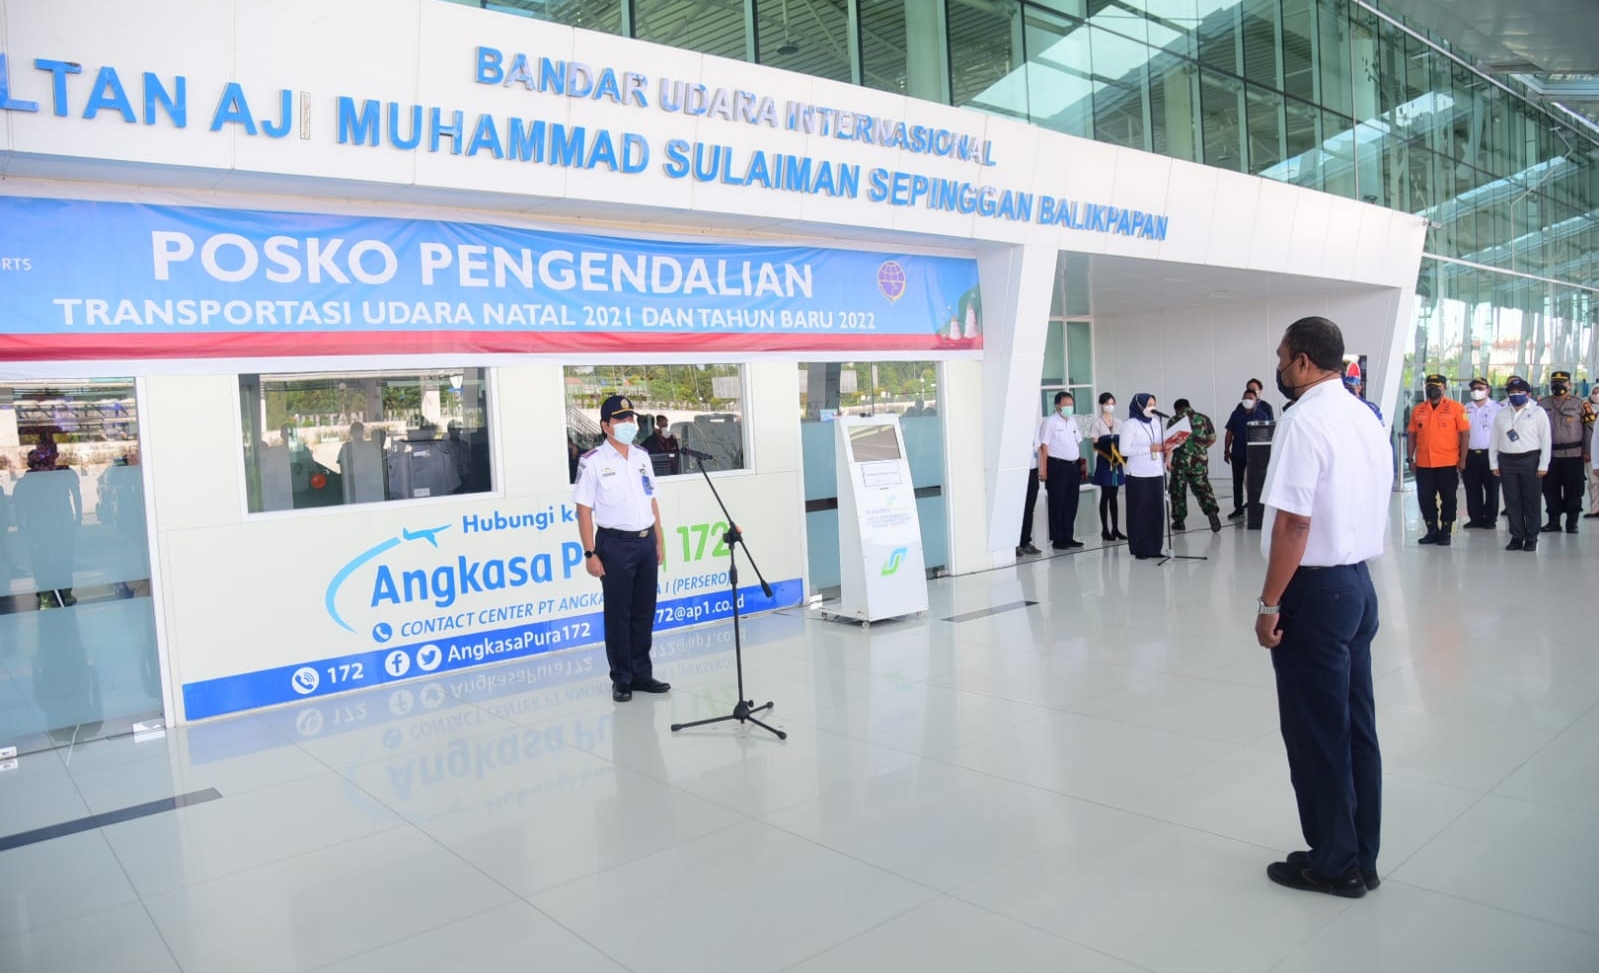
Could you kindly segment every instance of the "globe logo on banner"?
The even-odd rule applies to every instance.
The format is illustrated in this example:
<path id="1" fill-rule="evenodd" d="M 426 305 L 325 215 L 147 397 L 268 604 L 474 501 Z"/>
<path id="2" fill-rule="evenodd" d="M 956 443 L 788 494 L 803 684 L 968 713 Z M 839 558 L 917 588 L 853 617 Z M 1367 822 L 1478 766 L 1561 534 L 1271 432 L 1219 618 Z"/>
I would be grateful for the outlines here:
<path id="1" fill-rule="evenodd" d="M 892 303 L 896 302 L 904 296 L 907 282 L 905 270 L 897 261 L 889 260 L 880 265 L 877 272 L 877 284 L 883 295 Z"/>

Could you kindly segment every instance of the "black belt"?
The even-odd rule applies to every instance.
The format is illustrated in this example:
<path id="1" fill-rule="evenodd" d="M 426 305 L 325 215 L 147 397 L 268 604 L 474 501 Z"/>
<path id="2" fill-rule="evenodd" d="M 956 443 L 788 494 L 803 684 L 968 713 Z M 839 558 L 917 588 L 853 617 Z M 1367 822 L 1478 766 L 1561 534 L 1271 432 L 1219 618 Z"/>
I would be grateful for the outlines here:
<path id="1" fill-rule="evenodd" d="M 630 530 L 623 530 L 601 527 L 597 529 L 597 536 L 614 536 L 614 537 L 635 539 L 640 538 L 647 538 L 653 534 L 654 527 L 638 531 Z"/>
<path id="2" fill-rule="evenodd" d="M 1474 454 L 1483 454 L 1485 455 L 1489 453 L 1489 450 L 1485 448 L 1481 449 L 1469 449 L 1467 453 Z"/>

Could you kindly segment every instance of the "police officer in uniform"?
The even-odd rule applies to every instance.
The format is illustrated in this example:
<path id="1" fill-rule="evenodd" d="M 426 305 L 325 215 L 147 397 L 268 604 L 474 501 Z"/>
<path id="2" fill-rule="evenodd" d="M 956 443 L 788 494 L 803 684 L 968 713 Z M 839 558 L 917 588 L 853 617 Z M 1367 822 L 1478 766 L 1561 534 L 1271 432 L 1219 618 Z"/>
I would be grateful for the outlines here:
<path id="1" fill-rule="evenodd" d="M 1378 627 L 1378 601 L 1366 562 L 1383 553 L 1393 476 L 1391 453 L 1385 430 L 1341 385 L 1344 345 L 1340 329 L 1326 318 L 1308 317 L 1293 323 L 1278 347 L 1278 387 L 1293 404 L 1276 429 L 1261 501 L 1268 508 L 1262 544 L 1268 563 L 1254 627 L 1258 643 L 1272 652 L 1281 728 L 1307 850 L 1295 852 L 1266 869 L 1270 880 L 1291 888 L 1357 898 L 1376 888 L 1381 816 L 1381 760 L 1376 728 L 1370 648 Z"/>
<path id="2" fill-rule="evenodd" d="M 1589 452 L 1589 434 L 1594 414 L 1586 402 L 1569 394 L 1571 375 L 1566 370 L 1551 373 L 1550 395 L 1540 400 L 1539 404 L 1549 417 L 1552 440 L 1552 458 L 1542 486 L 1548 518 L 1542 529 L 1544 533 L 1558 531 L 1563 513 L 1566 533 L 1577 534 L 1586 469 L 1591 459 Z"/>
<path id="3" fill-rule="evenodd" d="M 629 399 L 616 394 L 603 401 L 600 412 L 605 442 L 580 457 L 572 498 L 577 510 L 578 526 L 588 573 L 601 581 L 604 598 L 605 641 L 615 702 L 627 702 L 635 691 L 661 694 L 671 689 L 667 683 L 654 679 L 650 653 L 657 596 L 657 575 L 664 558 L 664 538 L 650 453 L 633 443 L 638 433 L 637 416 Z"/>

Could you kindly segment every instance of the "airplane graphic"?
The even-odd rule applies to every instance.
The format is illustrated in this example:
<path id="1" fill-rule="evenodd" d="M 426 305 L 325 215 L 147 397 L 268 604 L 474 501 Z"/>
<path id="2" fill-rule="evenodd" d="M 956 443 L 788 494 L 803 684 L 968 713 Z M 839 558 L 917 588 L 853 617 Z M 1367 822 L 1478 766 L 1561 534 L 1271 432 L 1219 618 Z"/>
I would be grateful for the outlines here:
<path id="1" fill-rule="evenodd" d="M 325 594 L 325 607 L 331 618 L 341 627 L 352 633 L 356 630 L 342 618 L 337 609 L 336 600 L 338 592 L 345 581 L 365 564 L 398 546 L 404 541 L 427 540 L 433 547 L 438 548 L 437 535 L 451 526 L 445 525 L 413 531 L 402 527 L 400 538 L 391 537 L 360 554 L 337 572 L 330 582 Z"/>

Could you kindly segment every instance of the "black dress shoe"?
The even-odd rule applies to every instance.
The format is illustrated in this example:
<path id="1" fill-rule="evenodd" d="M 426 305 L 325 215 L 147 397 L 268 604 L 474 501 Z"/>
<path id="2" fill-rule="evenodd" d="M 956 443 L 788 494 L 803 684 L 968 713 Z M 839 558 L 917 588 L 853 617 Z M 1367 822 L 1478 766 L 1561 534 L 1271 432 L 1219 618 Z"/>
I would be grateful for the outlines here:
<path id="1" fill-rule="evenodd" d="M 1213 513 L 1208 515 L 1209 524 L 1212 532 L 1215 533 L 1222 531 L 1222 526 L 1218 514 Z"/>
<path id="2" fill-rule="evenodd" d="M 1052 549 L 1056 551 L 1066 551 L 1071 549 L 1069 544 L 1061 543 L 1051 544 Z"/>
<path id="3" fill-rule="evenodd" d="M 1519 551 L 1523 550 L 1524 542 L 1518 539 L 1512 538 L 1511 540 L 1504 550 L 1509 551 Z"/>
<path id="4" fill-rule="evenodd" d="M 669 683 L 651 678 L 643 681 L 635 680 L 632 685 L 632 691 L 654 694 L 660 694 L 668 692 L 671 687 Z"/>
<path id="5" fill-rule="evenodd" d="M 1242 508 L 1236 508 L 1228 514 L 1228 520 L 1239 519 L 1245 515 L 1245 510 Z"/>
<path id="6" fill-rule="evenodd" d="M 1174 520 L 1171 525 L 1174 532 L 1180 532 L 1186 529 L 1185 521 L 1181 520 Z"/>
<path id="7" fill-rule="evenodd" d="M 1285 861 L 1271 863 L 1266 870 L 1270 880 L 1280 885 L 1298 890 L 1319 892 L 1347 898 L 1361 898 L 1366 894 L 1367 889 L 1359 869 L 1353 868 L 1340 878 L 1329 878 L 1322 876 L 1306 865 L 1300 867 Z"/>
<path id="8" fill-rule="evenodd" d="M 1083 542 L 1074 540 L 1067 542 L 1067 549 L 1077 549 L 1082 548 L 1085 546 Z"/>
<path id="9" fill-rule="evenodd" d="M 1542 532 L 1557 532 L 1561 529 L 1558 522 L 1550 522 L 1543 525 Z"/>
<path id="10" fill-rule="evenodd" d="M 1565 530 L 1567 534 L 1577 534 L 1579 531 L 1578 526 L 1575 522 L 1567 523 Z"/>
<path id="11" fill-rule="evenodd" d="M 1536 552 L 1538 545 L 1538 541 L 1534 539 L 1525 541 L 1521 549 L 1524 552 L 1532 553 Z"/>
<path id="12" fill-rule="evenodd" d="M 1360 874 L 1367 891 L 1375 891 L 1382 882 L 1376 872 L 1361 868 Z M 1286 862 L 1292 866 L 1302 868 L 1309 868 L 1308 851 L 1296 851 L 1288 855 Z"/>
<path id="13" fill-rule="evenodd" d="M 1118 530 L 1113 531 L 1112 536 L 1114 540 L 1124 541 L 1128 539 L 1126 535 L 1122 533 Z"/>
<path id="14" fill-rule="evenodd" d="M 1108 542 L 1114 539 L 1112 534 L 1108 531 L 1102 531 L 1102 540 Z"/>
<path id="15" fill-rule="evenodd" d="M 627 702 L 631 700 L 633 695 L 631 689 L 613 685 L 613 691 L 612 696 L 614 702 Z"/>
<path id="16" fill-rule="evenodd" d="M 1588 513 L 1583 515 L 1583 519 L 1599 519 L 1599 513 Z"/>

